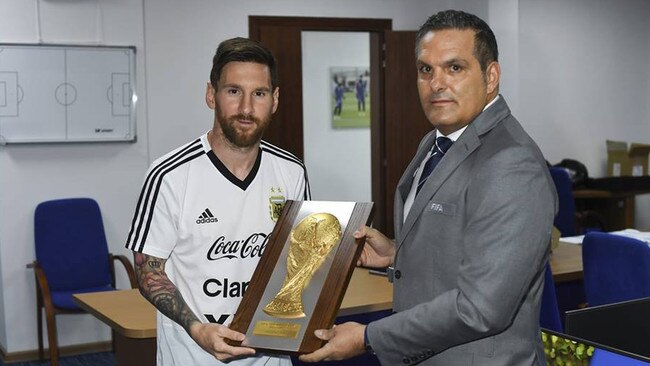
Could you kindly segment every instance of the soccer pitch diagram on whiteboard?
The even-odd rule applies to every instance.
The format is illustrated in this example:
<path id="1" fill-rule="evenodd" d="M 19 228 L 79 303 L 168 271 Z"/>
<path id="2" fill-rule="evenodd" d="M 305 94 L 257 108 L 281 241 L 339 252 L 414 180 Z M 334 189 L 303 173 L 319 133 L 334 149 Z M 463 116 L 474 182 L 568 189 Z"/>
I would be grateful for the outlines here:
<path id="1" fill-rule="evenodd" d="M 136 141 L 135 47 L 7 44 L 0 44 L 0 143 L 90 142 L 95 141 Z"/>

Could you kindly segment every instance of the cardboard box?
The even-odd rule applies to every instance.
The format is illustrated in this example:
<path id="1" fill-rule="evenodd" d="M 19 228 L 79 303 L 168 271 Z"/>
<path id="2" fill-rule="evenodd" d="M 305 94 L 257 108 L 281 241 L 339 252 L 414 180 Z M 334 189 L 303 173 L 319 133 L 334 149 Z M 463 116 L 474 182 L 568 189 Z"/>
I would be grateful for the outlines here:
<path id="1" fill-rule="evenodd" d="M 648 175 L 648 164 L 650 149 L 650 145 L 635 143 L 630 144 L 629 150 L 627 142 L 613 141 L 607 139 L 608 164 L 608 176 L 612 177 L 625 176 L 641 176 Z"/>

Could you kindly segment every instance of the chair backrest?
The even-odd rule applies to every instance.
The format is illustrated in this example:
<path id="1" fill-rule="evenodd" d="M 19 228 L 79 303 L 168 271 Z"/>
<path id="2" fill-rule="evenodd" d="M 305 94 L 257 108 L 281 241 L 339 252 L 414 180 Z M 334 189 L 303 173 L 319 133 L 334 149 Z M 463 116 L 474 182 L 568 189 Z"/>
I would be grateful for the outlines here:
<path id="1" fill-rule="evenodd" d="M 550 170 L 551 176 L 554 182 L 558 196 L 559 209 L 554 221 L 554 226 L 556 226 L 561 233 L 562 238 L 563 237 L 576 235 L 575 230 L 575 214 L 576 210 L 572 187 L 572 182 L 568 172 L 562 168 L 551 167 Z"/>
<path id="2" fill-rule="evenodd" d="M 556 294 L 554 281 L 551 270 L 550 265 L 547 263 L 545 271 L 545 279 L 542 298 L 540 317 L 540 327 L 548 329 L 561 333 L 563 332 L 560 314 Z"/>
<path id="3" fill-rule="evenodd" d="M 650 246 L 643 241 L 618 235 L 598 232 L 590 232 L 584 237 L 582 250 L 585 292 L 587 301 L 590 306 L 594 306 L 630 300 L 650 296 Z"/>
<path id="4" fill-rule="evenodd" d="M 101 286 L 111 284 L 110 264 L 108 257 L 108 249 L 101 214 L 98 204 L 93 199 L 85 198 L 75 198 L 47 201 L 39 204 L 35 211 L 35 246 L 36 258 L 45 273 L 51 291 L 81 289 Z"/>

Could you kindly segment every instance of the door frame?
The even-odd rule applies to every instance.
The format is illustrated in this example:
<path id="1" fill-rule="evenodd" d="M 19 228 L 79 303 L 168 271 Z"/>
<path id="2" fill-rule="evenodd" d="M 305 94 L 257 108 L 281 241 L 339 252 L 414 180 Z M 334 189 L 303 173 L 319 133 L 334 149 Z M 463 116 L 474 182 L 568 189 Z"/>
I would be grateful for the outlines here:
<path id="1" fill-rule="evenodd" d="M 370 36 L 370 78 L 374 82 L 370 83 L 371 113 L 370 129 L 371 137 L 371 196 L 375 206 L 375 212 L 373 226 L 383 231 L 389 222 L 388 217 L 392 217 L 392 212 L 387 212 L 387 206 L 385 200 L 387 187 L 385 177 L 386 159 L 384 125 L 385 125 L 384 114 L 384 32 L 392 30 L 392 19 L 345 18 L 299 17 L 275 16 L 249 16 L 249 38 L 256 40 L 261 40 L 261 31 L 270 27 L 289 28 L 297 32 L 308 31 L 369 32 Z M 285 108 L 294 108 L 291 121 L 284 121 L 292 124 L 294 136 L 302 136 L 303 126 L 302 91 L 302 71 L 299 74 L 299 80 L 292 80 L 290 93 L 293 100 L 301 101 Z M 304 150 L 302 138 L 288 149 L 300 158 L 304 160 Z M 300 55 L 295 66 L 296 70 L 302 70 L 301 46 L 300 42 L 290 51 L 294 54 Z M 281 128 L 286 131 L 286 124 Z"/>

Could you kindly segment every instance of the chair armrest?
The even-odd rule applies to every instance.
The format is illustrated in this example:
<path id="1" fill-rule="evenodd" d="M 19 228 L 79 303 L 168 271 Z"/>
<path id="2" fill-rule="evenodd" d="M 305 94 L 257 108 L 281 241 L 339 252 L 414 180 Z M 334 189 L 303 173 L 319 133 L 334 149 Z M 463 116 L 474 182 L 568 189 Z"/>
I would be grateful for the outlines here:
<path id="1" fill-rule="evenodd" d="M 54 314 L 54 307 L 51 298 L 49 286 L 46 276 L 43 269 L 35 260 L 32 264 L 32 268 L 34 269 L 36 285 L 37 294 L 39 302 L 43 301 L 42 302 L 46 309 L 46 313 L 50 313 Z"/>
<path id="2" fill-rule="evenodd" d="M 135 272 L 133 266 L 127 257 L 123 255 L 115 255 L 108 253 L 112 264 L 112 270 L 113 284 L 115 287 L 115 278 L 114 261 L 121 262 L 125 269 L 129 278 L 130 284 L 132 289 L 139 288 L 136 279 Z"/>

